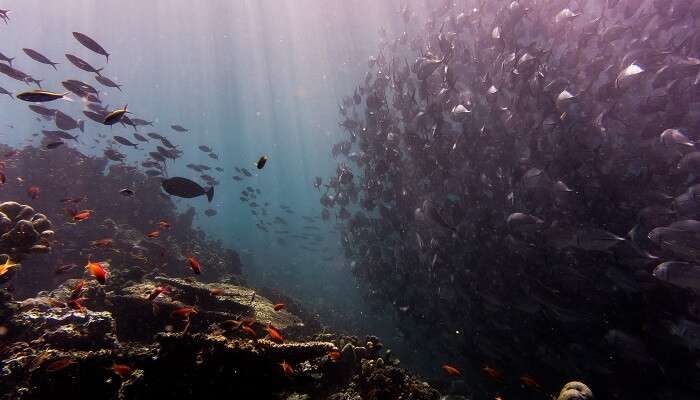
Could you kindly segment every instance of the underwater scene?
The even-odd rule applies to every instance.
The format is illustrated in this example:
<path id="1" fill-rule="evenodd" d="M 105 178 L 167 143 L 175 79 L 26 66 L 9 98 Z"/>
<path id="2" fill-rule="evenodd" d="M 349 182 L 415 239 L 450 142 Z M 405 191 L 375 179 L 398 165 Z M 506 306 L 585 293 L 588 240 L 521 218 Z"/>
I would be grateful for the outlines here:
<path id="1" fill-rule="evenodd" d="M 700 400 L 700 0 L 0 0 L 0 399 L 120 399 L 427 400 Z"/>

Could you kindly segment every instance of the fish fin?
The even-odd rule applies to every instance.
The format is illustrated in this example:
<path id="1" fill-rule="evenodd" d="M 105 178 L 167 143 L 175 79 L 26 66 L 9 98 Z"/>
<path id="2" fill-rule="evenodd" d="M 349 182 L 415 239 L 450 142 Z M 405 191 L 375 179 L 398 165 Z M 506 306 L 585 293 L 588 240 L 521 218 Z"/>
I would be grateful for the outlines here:
<path id="1" fill-rule="evenodd" d="M 209 202 L 210 202 L 213 200 L 214 192 L 214 186 L 211 186 L 206 192 L 207 197 Z"/>

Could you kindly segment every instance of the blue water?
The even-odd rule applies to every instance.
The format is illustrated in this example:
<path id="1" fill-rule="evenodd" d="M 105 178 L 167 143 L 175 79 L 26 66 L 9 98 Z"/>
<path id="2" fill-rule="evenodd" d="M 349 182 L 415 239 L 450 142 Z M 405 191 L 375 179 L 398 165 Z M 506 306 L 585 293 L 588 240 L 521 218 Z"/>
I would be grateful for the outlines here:
<path id="1" fill-rule="evenodd" d="M 176 201 L 183 211 L 192 206 L 199 211 L 195 224 L 241 254 L 245 275 L 251 284 L 276 288 L 301 300 L 326 323 L 338 329 L 352 329 L 356 333 L 380 333 L 389 341 L 395 340 L 392 316 L 369 310 L 339 248 L 339 234 L 334 228 L 334 217 L 317 233 L 325 238 L 314 252 L 302 249 L 299 241 L 288 239 L 285 247 L 277 243 L 275 235 L 258 230 L 247 205 L 239 202 L 239 194 L 247 185 L 262 190 L 257 203 L 269 202 L 270 219 L 277 214 L 288 220 L 290 233 L 302 232 L 303 216 L 320 216 L 319 192 L 312 187 L 313 177 L 332 174 L 338 162 L 329 155 L 332 144 L 345 138 L 338 124 L 338 101 L 352 92 L 365 73 L 368 57 L 377 53 L 380 28 L 398 24 L 399 1 L 353 0 L 262 0 L 193 2 L 181 0 L 64 1 L 24 0 L 3 2 L 12 11 L 10 25 L 0 24 L 1 52 L 16 59 L 12 65 L 42 81 L 45 89 L 62 92 L 61 80 L 79 79 L 99 88 L 104 103 L 113 108 L 127 104 L 136 117 L 155 121 L 155 127 L 142 127 L 139 132 L 160 132 L 184 150 L 184 157 L 168 167 L 169 175 L 198 179 L 198 174 L 184 166 L 189 163 L 223 167 L 225 173 L 206 172 L 220 180 L 212 206 L 219 214 L 211 219 L 202 215 L 207 206 L 203 198 Z M 51 121 L 38 121 L 22 102 L 2 97 L 0 139 L 10 145 L 37 144 L 41 137 L 30 136 L 42 129 L 56 129 Z M 86 154 L 100 155 L 105 143 L 97 145 L 91 139 L 99 134 L 131 136 L 133 129 L 119 125 L 109 128 L 88 120 L 78 148 Z M 103 75 L 123 85 L 123 92 L 100 86 L 91 74 L 75 68 L 64 57 L 65 52 L 76 55 L 98 68 L 104 68 Z M 271 157 L 265 169 L 247 181 L 233 182 L 234 165 L 255 171 L 254 162 L 262 153 Z M 71 31 L 87 33 L 111 53 L 108 64 L 102 56 L 90 52 L 73 38 Z M 59 64 L 57 70 L 34 61 L 20 50 L 24 47 L 35 49 Z M 76 118 L 82 117 L 83 104 L 79 101 L 50 104 Z M 146 158 L 143 151 L 114 146 L 128 155 L 127 163 L 135 165 Z M 0 86 L 15 93 L 28 87 L 3 75 L 0 79 Z M 198 145 L 208 145 L 220 156 L 218 163 L 197 149 Z M 168 126 L 176 123 L 191 129 L 190 133 L 173 132 Z M 292 216 L 278 208 L 283 203 L 296 211 Z"/>

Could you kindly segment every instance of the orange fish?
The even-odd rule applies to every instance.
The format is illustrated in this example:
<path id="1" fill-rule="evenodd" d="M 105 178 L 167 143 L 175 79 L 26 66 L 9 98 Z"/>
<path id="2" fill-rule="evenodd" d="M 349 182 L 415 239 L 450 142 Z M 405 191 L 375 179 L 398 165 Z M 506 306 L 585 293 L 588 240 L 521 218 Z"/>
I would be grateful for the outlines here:
<path id="1" fill-rule="evenodd" d="M 503 399 L 500 395 L 496 395 L 494 398 L 494 400 L 503 400 Z"/>
<path id="2" fill-rule="evenodd" d="M 186 258 L 190 267 L 194 273 L 198 275 L 201 274 L 202 269 L 201 265 L 198 260 L 197 260 L 193 257 L 191 256 Z"/>
<path id="3" fill-rule="evenodd" d="M 82 303 L 88 299 L 84 297 L 81 297 L 76 299 L 72 299 L 68 301 L 67 306 L 74 310 L 82 312 L 84 312 L 86 308 L 85 307 Z"/>
<path id="4" fill-rule="evenodd" d="M 482 367 L 482 371 L 484 371 L 487 375 L 493 379 L 500 381 L 504 381 L 504 377 L 502 373 L 495 369 L 486 365 Z"/>
<path id="5" fill-rule="evenodd" d="M 40 190 L 40 188 L 36 186 L 33 186 L 29 188 L 27 192 L 28 194 L 31 199 L 35 199 L 39 196 Z"/>
<path id="6" fill-rule="evenodd" d="M 541 385 L 532 377 L 528 375 L 524 375 L 519 378 L 519 379 L 522 384 L 532 389 L 537 390 L 541 390 L 543 389 Z"/>
<path id="7" fill-rule="evenodd" d="M 241 329 L 252 338 L 256 340 L 257 336 L 255 332 L 250 326 L 244 325 L 243 325 Z"/>
<path id="8" fill-rule="evenodd" d="M 285 375 L 285 376 L 290 377 L 293 375 L 294 371 L 292 367 L 285 361 L 283 361 L 280 365 Z"/>
<path id="9" fill-rule="evenodd" d="M 159 287 L 154 288 L 152 292 L 149 295 L 147 300 L 152 301 L 162 293 L 169 293 L 169 291 L 167 287 L 163 286 L 159 286 Z"/>
<path id="10" fill-rule="evenodd" d="M 329 351 L 328 354 L 329 358 L 333 361 L 336 362 L 340 360 L 342 356 L 340 352 L 336 350 L 332 350 L 334 351 Z"/>
<path id="11" fill-rule="evenodd" d="M 70 299 L 72 300 L 76 299 L 80 297 L 82 293 L 82 291 L 86 282 L 85 280 L 81 280 L 76 283 L 76 284 L 72 290 Z"/>
<path id="12" fill-rule="evenodd" d="M 272 341 L 278 343 L 283 343 L 284 339 L 280 331 L 276 328 L 270 323 L 269 322 L 266 329 Z"/>
<path id="13" fill-rule="evenodd" d="M 154 231 L 147 234 L 147 237 L 152 238 L 156 238 L 160 237 L 160 232 L 158 231 Z"/>
<path id="14" fill-rule="evenodd" d="M 122 378 L 126 378 L 132 374 L 132 370 L 129 366 L 122 364 L 116 364 L 116 363 L 111 366 L 112 371 L 118 375 Z"/>
<path id="15" fill-rule="evenodd" d="M 91 242 L 92 245 L 99 247 L 106 247 L 111 245 L 112 243 L 113 245 L 113 239 L 109 238 L 106 238 L 97 240 Z"/>
<path id="16" fill-rule="evenodd" d="M 171 313 L 171 317 L 175 318 L 188 319 L 189 319 L 192 314 L 197 314 L 197 310 L 193 307 L 189 307 L 185 306 L 187 307 L 182 307 L 175 310 Z"/>
<path id="17" fill-rule="evenodd" d="M 273 307 L 275 311 L 279 311 L 285 308 L 285 304 L 281 303 L 277 303 L 279 304 L 274 304 L 274 306 Z"/>
<path id="18" fill-rule="evenodd" d="M 453 376 L 461 376 L 461 372 L 456 368 L 450 365 L 446 364 L 445 364 L 441 367 L 448 375 Z"/>
<path id="19" fill-rule="evenodd" d="M 6 175 L 2 172 L 0 172 L 0 184 L 5 184 L 6 182 Z"/>
<path id="20" fill-rule="evenodd" d="M 68 358 L 65 358 L 54 361 L 47 365 L 46 370 L 48 372 L 56 372 L 76 363 L 77 362 L 72 359 Z"/>
<path id="21" fill-rule="evenodd" d="M 225 290 L 222 288 L 215 288 L 211 290 L 210 293 L 213 296 L 217 296 L 221 295 L 225 293 Z"/>
<path id="22" fill-rule="evenodd" d="M 158 222 L 158 224 L 160 228 L 166 230 L 164 229 L 169 229 L 171 226 L 171 224 L 164 220 L 162 220 Z"/>
<path id="23" fill-rule="evenodd" d="M 73 221 L 78 222 L 86 220 L 90 218 L 92 211 L 90 210 L 84 210 L 79 212 L 78 212 L 73 215 Z"/>
<path id="24" fill-rule="evenodd" d="M 88 269 L 99 283 L 104 284 L 106 283 L 107 276 L 107 272 L 104 268 L 100 263 L 94 263 L 89 260 L 87 266 L 86 264 L 86 269 Z"/>

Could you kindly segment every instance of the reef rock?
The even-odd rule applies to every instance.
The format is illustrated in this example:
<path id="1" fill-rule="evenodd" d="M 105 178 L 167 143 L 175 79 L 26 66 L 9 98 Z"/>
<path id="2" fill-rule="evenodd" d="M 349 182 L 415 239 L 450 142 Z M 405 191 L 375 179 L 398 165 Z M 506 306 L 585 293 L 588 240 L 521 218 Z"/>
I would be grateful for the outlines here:
<path id="1" fill-rule="evenodd" d="M 49 249 L 48 244 L 48 239 L 52 237 L 54 233 L 50 230 L 51 226 L 51 222 L 45 215 L 38 213 L 30 206 L 20 204 L 16 202 L 5 202 L 0 204 L 0 251 L 11 254 L 21 252 L 43 252 Z"/>

